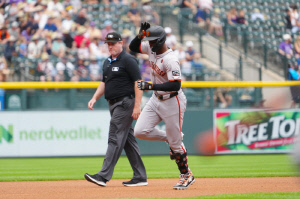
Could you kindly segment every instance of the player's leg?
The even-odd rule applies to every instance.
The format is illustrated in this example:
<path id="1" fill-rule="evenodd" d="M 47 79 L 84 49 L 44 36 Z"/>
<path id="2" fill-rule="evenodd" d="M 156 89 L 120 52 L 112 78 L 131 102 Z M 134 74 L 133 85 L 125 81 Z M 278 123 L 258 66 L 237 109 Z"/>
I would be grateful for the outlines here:
<path id="1" fill-rule="evenodd" d="M 127 182 L 123 182 L 123 185 L 128 186 L 144 186 L 148 184 L 147 181 L 147 177 L 145 168 L 142 160 L 140 155 L 140 151 L 138 145 L 138 144 L 133 134 L 133 129 L 131 128 L 126 142 L 124 148 L 125 152 L 133 170 L 133 176 L 131 180 Z"/>
<path id="2" fill-rule="evenodd" d="M 162 121 L 161 117 L 157 114 L 156 109 L 157 111 L 157 105 L 155 101 L 154 102 L 153 97 L 152 97 L 143 109 L 136 123 L 134 131 L 134 136 L 140 139 L 145 140 L 150 140 L 167 141 L 167 139 L 166 132 L 155 128 L 156 125 Z"/>
<path id="3" fill-rule="evenodd" d="M 174 158 L 180 172 L 180 177 L 178 182 L 173 188 L 178 190 L 185 189 L 192 184 L 195 180 L 193 175 L 189 168 L 188 163 L 187 152 L 185 147 L 182 141 L 181 129 L 183 121 L 184 114 L 186 107 L 186 99 L 184 94 L 181 94 L 172 99 L 168 100 L 168 103 L 164 102 L 164 108 L 173 110 L 167 114 L 163 119 L 166 125 L 166 131 L 167 137 L 171 150 L 174 153 L 170 156 Z M 161 111 L 166 111 L 165 109 Z"/>

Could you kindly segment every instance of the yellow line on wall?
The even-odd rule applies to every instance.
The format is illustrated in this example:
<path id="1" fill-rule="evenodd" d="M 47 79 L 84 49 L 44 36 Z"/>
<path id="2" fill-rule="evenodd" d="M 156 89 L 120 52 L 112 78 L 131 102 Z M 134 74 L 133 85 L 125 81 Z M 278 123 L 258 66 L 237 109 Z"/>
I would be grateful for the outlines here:
<path id="1" fill-rule="evenodd" d="M 287 86 L 300 85 L 300 81 L 284 81 L 280 82 L 270 81 L 183 81 L 182 83 L 182 87 L 205 87 L 203 88 L 212 87 L 280 87 Z M 100 82 L 0 82 L 0 88 L 5 89 L 37 89 L 50 88 L 48 89 L 55 88 L 65 89 L 76 88 L 97 88 Z"/>

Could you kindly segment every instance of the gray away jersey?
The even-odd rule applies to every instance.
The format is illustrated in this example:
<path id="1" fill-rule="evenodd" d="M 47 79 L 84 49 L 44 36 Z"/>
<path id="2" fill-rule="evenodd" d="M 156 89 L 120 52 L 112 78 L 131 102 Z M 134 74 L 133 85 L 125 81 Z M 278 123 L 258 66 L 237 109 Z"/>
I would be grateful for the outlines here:
<path id="1" fill-rule="evenodd" d="M 153 84 L 160 84 L 175 80 L 180 81 L 181 81 L 181 73 L 179 61 L 172 50 L 172 49 L 167 50 L 165 53 L 157 55 L 156 54 L 155 52 L 152 52 L 150 46 L 148 42 L 141 42 L 140 49 L 140 51 L 144 54 L 148 54 L 149 56 L 149 66 L 151 69 L 151 80 Z M 174 92 L 157 91 L 153 91 L 156 93 L 162 95 L 168 94 Z M 180 89 L 178 92 L 182 91 L 180 87 Z"/>

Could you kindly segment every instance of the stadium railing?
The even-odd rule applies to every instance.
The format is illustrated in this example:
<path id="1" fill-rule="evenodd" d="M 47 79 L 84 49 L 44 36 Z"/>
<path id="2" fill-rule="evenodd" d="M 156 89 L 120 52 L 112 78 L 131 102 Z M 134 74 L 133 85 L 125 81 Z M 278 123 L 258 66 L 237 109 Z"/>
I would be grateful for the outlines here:
<path id="1" fill-rule="evenodd" d="M 276 96 L 281 96 L 286 97 L 287 101 L 277 100 L 278 102 L 288 104 L 284 107 L 288 109 L 291 100 L 289 87 L 293 86 L 294 87 L 300 88 L 300 82 L 296 81 L 282 82 L 243 81 L 242 81 L 183 81 L 182 84 L 183 90 L 187 97 L 187 108 L 192 110 L 205 109 L 224 108 L 217 96 L 217 92 L 221 92 L 224 97 L 230 96 L 230 104 L 225 108 L 249 108 L 257 107 L 262 108 L 262 104 L 274 100 L 276 101 Z M 9 111 L 12 110 L 70 110 L 87 109 L 87 104 L 98 86 L 100 82 L 0 82 L 0 89 L 5 89 L 5 110 Z M 107 108 L 107 101 L 102 97 L 95 105 L 96 110 L 97 109 Z M 152 95 L 152 91 L 145 91 L 143 97 L 144 105 Z"/>

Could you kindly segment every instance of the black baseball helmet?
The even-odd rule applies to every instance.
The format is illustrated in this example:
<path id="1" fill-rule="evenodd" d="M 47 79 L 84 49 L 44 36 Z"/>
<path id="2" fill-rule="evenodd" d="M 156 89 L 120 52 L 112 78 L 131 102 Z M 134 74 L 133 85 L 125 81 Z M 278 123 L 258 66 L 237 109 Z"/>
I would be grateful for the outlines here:
<path id="1" fill-rule="evenodd" d="M 146 30 L 146 35 L 143 40 L 146 41 L 150 41 L 157 40 L 156 44 L 152 47 L 152 51 L 155 52 L 159 50 L 162 47 L 166 40 L 166 34 L 164 28 L 163 28 L 160 26 L 153 26 Z"/>

